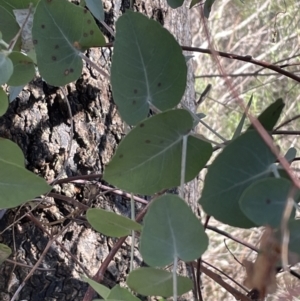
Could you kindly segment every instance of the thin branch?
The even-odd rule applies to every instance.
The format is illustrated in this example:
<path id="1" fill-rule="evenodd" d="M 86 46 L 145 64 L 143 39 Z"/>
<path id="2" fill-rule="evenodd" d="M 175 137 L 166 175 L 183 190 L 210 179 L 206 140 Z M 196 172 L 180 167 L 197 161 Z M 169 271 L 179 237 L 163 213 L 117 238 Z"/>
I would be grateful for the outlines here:
<path id="1" fill-rule="evenodd" d="M 300 82 L 300 77 L 277 66 L 273 64 L 266 62 L 253 59 L 252 56 L 248 55 L 243 56 L 231 53 L 221 52 L 223 51 L 217 51 L 215 50 L 213 51 L 209 49 L 201 48 L 186 46 L 181 46 L 183 50 L 187 51 L 204 53 L 212 55 L 215 54 L 218 56 L 236 60 L 242 61 L 256 65 L 272 70 L 276 72 L 292 79 L 298 82 Z"/>

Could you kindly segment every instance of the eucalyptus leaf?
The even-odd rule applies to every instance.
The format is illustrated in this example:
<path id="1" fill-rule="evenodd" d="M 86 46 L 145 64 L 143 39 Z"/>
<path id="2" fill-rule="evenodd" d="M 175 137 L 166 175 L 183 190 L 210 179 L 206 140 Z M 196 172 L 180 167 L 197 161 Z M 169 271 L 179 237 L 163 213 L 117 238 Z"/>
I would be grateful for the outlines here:
<path id="1" fill-rule="evenodd" d="M 173 262 L 177 258 L 187 262 L 192 261 L 200 257 L 204 252 L 208 245 L 208 238 L 204 231 L 202 224 L 183 200 L 177 196 L 169 194 L 160 197 L 153 201 L 149 208 L 144 220 L 143 230 L 141 236 L 140 251 L 145 262 L 151 266 L 163 267 Z"/>
<path id="2" fill-rule="evenodd" d="M 9 58 L 12 61 L 13 65 L 13 72 L 12 76 L 8 80 L 7 84 L 11 86 L 19 86 L 27 84 L 28 82 L 32 80 L 35 75 L 35 67 L 33 61 L 26 55 L 20 52 L 15 52 L 10 53 Z"/>
<path id="3" fill-rule="evenodd" d="M 285 157 L 286 160 L 291 163 L 295 158 L 297 153 L 297 151 L 294 147 L 290 147 L 292 148 L 289 148 L 287 152 L 284 157 Z"/>
<path id="4" fill-rule="evenodd" d="M 19 146 L 15 143 L 8 139 L 0 138 L 0 160 L 4 161 L 8 163 L 17 165 L 24 168 L 25 166 L 25 159 L 22 151 Z"/>
<path id="5" fill-rule="evenodd" d="M 83 8 L 75 5 L 65 0 L 40 0 L 35 11 L 33 25 L 33 42 L 35 46 L 38 64 L 41 75 L 49 84 L 56 86 L 62 86 L 79 78 L 83 67 L 81 53 L 91 47 L 104 46 L 105 40 L 95 21 L 90 12 Z"/>
<path id="6" fill-rule="evenodd" d="M 298 219 L 296 220 L 290 220 L 288 224 L 289 236 L 289 251 L 295 252 L 296 254 L 300 255 L 300 220 Z"/>
<path id="7" fill-rule="evenodd" d="M 106 301 L 111 291 L 110 289 L 103 285 L 89 278 L 84 276 L 83 279 L 86 282 L 102 297 L 103 297 Z"/>
<path id="8" fill-rule="evenodd" d="M 8 108 L 8 107 L 9 104 L 7 95 L 1 86 L 0 88 L 0 116 L 4 115 L 6 112 Z"/>
<path id="9" fill-rule="evenodd" d="M 180 101 L 186 88 L 187 68 L 181 48 L 173 36 L 157 22 L 146 17 L 139 13 L 128 11 L 119 18 L 116 24 L 116 38 L 114 44 L 114 50 L 112 59 L 111 78 L 113 97 L 122 118 L 128 125 L 134 125 L 146 118 L 149 112 L 149 109 L 152 105 L 162 111 L 175 107 Z"/>
<path id="10" fill-rule="evenodd" d="M 5 54 L 0 52 L 0 85 L 7 83 L 7 82 L 13 73 L 13 64 L 12 62 Z"/>
<path id="11" fill-rule="evenodd" d="M 204 4 L 204 16 L 208 19 L 213 5 L 215 1 L 216 0 L 206 0 Z"/>
<path id="12" fill-rule="evenodd" d="M 104 180 L 124 190 L 135 193 L 150 195 L 165 189 L 179 186 L 180 182 L 181 168 L 182 146 L 184 136 L 189 134 L 193 126 L 193 120 L 190 114 L 185 110 L 177 109 L 158 114 L 140 123 L 126 135 L 119 145 L 115 155 L 104 171 Z M 186 163 L 185 182 L 191 181 L 205 165 L 212 153 L 212 145 L 193 136 L 189 135 L 187 141 L 187 150 Z"/>
<path id="13" fill-rule="evenodd" d="M 22 204 L 42 194 L 46 193 L 52 189 L 52 187 L 48 185 L 44 179 L 37 176 L 24 168 L 14 164 L 0 158 L 0 192 L 1 190 L 0 199 L 0 208 L 4 209 L 7 208 L 12 208 Z"/>
<path id="14" fill-rule="evenodd" d="M 142 228 L 140 224 L 126 217 L 121 216 L 113 212 L 109 212 L 105 210 L 100 209 L 96 209 L 88 209 L 86 216 L 88 221 L 95 230 L 105 235 L 113 237 L 122 237 L 128 235 L 133 231 L 141 231 Z"/>
<path id="15" fill-rule="evenodd" d="M 247 131 L 227 145 L 223 150 L 209 167 L 205 178 L 203 191 L 199 202 L 207 214 L 211 215 L 221 222 L 237 227 L 246 228 L 254 227 L 256 225 L 246 217 L 239 206 L 239 200 L 245 189 L 255 182 L 263 178 L 269 177 L 271 173 L 270 168 L 277 158 L 274 155 L 256 131 Z"/>
<path id="16" fill-rule="evenodd" d="M 257 181 L 250 185 L 243 193 L 240 199 L 240 205 L 241 209 L 246 216 L 258 226 L 264 226 L 268 225 L 274 228 L 280 227 L 281 222 L 287 199 L 290 193 L 292 188 L 292 184 L 289 180 L 282 178 L 279 179 L 275 178 L 265 178 Z M 300 192 L 298 191 L 295 197 L 296 200 L 299 199 Z M 295 209 L 294 208 L 291 215 L 292 219 L 295 215 Z"/>
<path id="17" fill-rule="evenodd" d="M 267 131 L 272 131 L 278 120 L 280 116 L 285 105 L 282 99 L 280 98 L 273 103 L 269 106 L 259 115 L 258 119 L 259 121 Z M 252 130 L 253 126 L 251 125 L 248 130 Z"/>
<path id="18" fill-rule="evenodd" d="M 115 285 L 111 290 L 111 291 L 107 299 L 107 301 L 117 300 L 128 301 L 140 301 L 140 299 L 136 297 L 130 292 L 126 289 L 119 286 L 121 285 Z"/>
<path id="19" fill-rule="evenodd" d="M 247 111 L 243 113 L 242 117 L 236 129 L 232 138 L 232 140 L 233 140 L 239 136 L 241 135 L 243 127 L 245 122 L 246 116 L 246 112 L 248 112 L 249 109 L 252 103 L 253 97 L 253 95 L 251 95 L 251 97 L 247 105 L 246 110 Z"/>
<path id="20" fill-rule="evenodd" d="M 10 256 L 12 252 L 11 248 L 4 244 L 0 243 L 0 265 Z"/>
<path id="21" fill-rule="evenodd" d="M 23 89 L 25 85 L 20 85 L 22 86 L 9 86 L 9 102 L 11 102 L 15 100 Z"/>
<path id="22" fill-rule="evenodd" d="M 86 0 L 86 5 L 90 11 L 99 22 L 104 21 L 104 12 L 103 7 L 102 0 Z"/>
<path id="23" fill-rule="evenodd" d="M 169 6 L 174 9 L 182 6 L 184 2 L 184 0 L 167 0 Z"/>
<path id="24" fill-rule="evenodd" d="M 146 296 L 158 296 L 169 297 L 173 295 L 173 274 L 164 270 L 142 267 L 131 272 L 127 279 L 127 284 L 131 289 L 139 294 Z M 177 290 L 179 296 L 191 290 L 193 286 L 191 279 L 177 275 Z"/>

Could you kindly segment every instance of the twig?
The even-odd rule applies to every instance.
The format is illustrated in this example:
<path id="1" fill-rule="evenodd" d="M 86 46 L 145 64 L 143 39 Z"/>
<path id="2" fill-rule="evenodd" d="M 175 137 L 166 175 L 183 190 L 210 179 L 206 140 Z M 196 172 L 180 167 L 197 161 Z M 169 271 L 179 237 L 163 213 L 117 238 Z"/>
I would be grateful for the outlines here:
<path id="1" fill-rule="evenodd" d="M 222 279 L 221 276 L 215 273 L 202 265 L 201 266 L 201 272 L 202 272 L 221 286 L 228 292 L 233 295 L 236 299 L 237 300 L 246 301 L 250 301 L 252 300 L 234 288 Z M 193 265 L 196 266 L 197 262 L 193 262 Z"/>

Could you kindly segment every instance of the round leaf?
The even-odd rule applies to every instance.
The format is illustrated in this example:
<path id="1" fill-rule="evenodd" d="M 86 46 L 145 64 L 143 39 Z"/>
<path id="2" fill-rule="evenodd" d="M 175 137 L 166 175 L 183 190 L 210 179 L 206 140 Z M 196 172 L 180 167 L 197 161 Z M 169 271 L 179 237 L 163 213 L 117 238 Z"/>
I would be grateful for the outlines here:
<path id="1" fill-rule="evenodd" d="M 4 88 L 0 87 L 0 116 L 4 115 L 6 112 L 8 108 L 9 103 L 7 95 L 3 89 Z"/>
<path id="2" fill-rule="evenodd" d="M 262 179 L 254 183 L 247 188 L 243 193 L 240 199 L 240 205 L 241 209 L 246 216 L 258 226 L 264 226 L 268 225 L 274 228 L 278 228 L 281 222 L 284 209 L 285 209 L 286 201 L 292 187 L 291 182 L 288 180 L 283 178 L 279 179 L 275 178 L 269 178 L 265 179 Z M 295 210 L 294 209 L 292 214 L 293 218 L 295 214 Z M 297 199 L 299 196 L 299 191 L 298 194 Z"/>
<path id="3" fill-rule="evenodd" d="M 17 144 L 8 139 L 0 138 L 0 159 L 10 164 L 14 164 L 24 168 L 25 166 L 25 159 L 22 151 Z"/>
<path id="4" fill-rule="evenodd" d="M 115 285 L 111 290 L 111 291 L 107 299 L 107 301 L 117 300 L 128 301 L 141 301 L 130 292 L 126 289 L 119 286 L 121 285 Z"/>
<path id="5" fill-rule="evenodd" d="M 44 79 L 50 84 L 56 86 L 61 86 L 78 79 L 81 74 L 83 64 L 79 53 L 83 52 L 90 47 L 101 46 L 105 44 L 105 39 L 97 26 L 90 12 L 83 8 L 75 5 L 65 0 L 55 0 L 49 1 L 45 0 L 41 0 L 37 6 L 35 12 L 33 26 L 33 42 L 35 46 L 39 71 Z"/>
<path id="6" fill-rule="evenodd" d="M 8 85 L 15 86 L 19 86 L 24 85 L 30 81 L 32 80 L 35 75 L 35 67 L 33 61 L 26 55 L 22 53 L 18 52 L 12 52 L 9 56 L 13 64 L 13 73 L 8 82 L 7 81 Z"/>
<path id="7" fill-rule="evenodd" d="M 86 277 L 83 277 L 83 280 L 87 282 L 98 294 L 106 300 L 108 297 L 110 293 L 110 289 L 103 285 L 93 280 Z"/>
<path id="8" fill-rule="evenodd" d="M 151 268 L 147 268 L 143 267 L 135 270 L 130 273 L 127 279 L 127 285 L 133 290 L 139 294 L 146 296 L 158 296 L 169 297 L 173 295 L 173 274 L 169 272 L 162 270 Z M 177 291 L 179 295 L 181 295 L 191 290 L 193 286 L 192 281 L 188 278 L 177 275 Z"/>
<path id="9" fill-rule="evenodd" d="M 186 87 L 187 68 L 181 48 L 172 35 L 157 22 L 149 19 L 141 14 L 128 11 L 119 18 L 116 24 L 116 36 L 112 61 L 111 76 L 112 89 L 114 100 L 118 107 L 121 117 L 125 120 L 127 124 L 134 125 L 146 118 L 149 112 L 149 105 L 153 105 L 157 108 L 163 111 L 174 107 L 180 102 Z"/>
<path id="10" fill-rule="evenodd" d="M 92 14 L 93 14 L 95 18 L 101 22 L 102 21 L 104 21 L 104 12 L 102 2 L 102 0 L 84 0 L 86 1 L 86 5 Z"/>
<path id="11" fill-rule="evenodd" d="M 12 208 L 17 206 L 30 200 L 35 197 L 50 191 L 52 187 L 47 184 L 45 180 L 37 176 L 31 172 L 19 166 L 5 161 L 0 158 L 0 192 L 1 190 L 0 199 L 0 208 Z"/>
<path id="12" fill-rule="evenodd" d="M 180 184 L 182 147 L 182 142 L 185 135 L 187 135 L 193 126 L 193 120 L 189 113 L 185 110 L 177 109 L 158 114 L 138 124 L 122 141 L 118 147 L 117 151 L 110 163 L 107 166 L 104 173 L 104 179 L 108 182 L 122 189 L 135 193 L 150 195 L 167 188 L 178 186 Z M 185 180 L 187 182 L 193 179 L 205 165 L 212 153 L 212 148 L 210 144 L 190 135 L 187 140 L 187 150 Z"/>
<path id="13" fill-rule="evenodd" d="M 183 5 L 184 0 L 167 0 L 168 4 L 171 8 L 177 8 Z"/>
<path id="14" fill-rule="evenodd" d="M 119 215 L 115 213 L 106 211 L 101 209 L 89 209 L 87 212 L 87 220 L 95 230 L 105 235 L 113 237 L 122 237 L 128 235 L 133 231 L 141 231 L 141 225 L 134 221 L 128 218 Z"/>
<path id="15" fill-rule="evenodd" d="M 256 225 L 246 217 L 240 208 L 239 204 L 239 200 L 244 190 L 257 180 L 270 176 L 269 166 L 277 160 L 274 155 L 256 131 L 247 131 L 229 144 L 217 157 L 208 169 L 204 184 L 202 195 L 199 201 L 206 213 L 214 217 L 222 222 L 236 227 L 247 228 L 253 227 Z"/>
<path id="16" fill-rule="evenodd" d="M 0 54 L 0 85 L 7 83 L 13 72 L 13 64 L 12 62 L 5 54 L 1 53 Z"/>
<path id="17" fill-rule="evenodd" d="M 149 265 L 162 267 L 167 265 L 174 261 L 174 259 L 179 258 L 184 261 L 191 261 L 200 257 L 204 252 L 208 245 L 208 238 L 204 231 L 203 226 L 185 202 L 176 195 L 165 195 L 158 198 L 151 204 L 147 213 L 144 219 L 144 225 L 141 237 L 140 247 L 140 251 L 145 262 Z"/>
<path id="18" fill-rule="evenodd" d="M 289 251 L 295 252 L 296 254 L 300 255 L 300 221 L 299 219 L 297 220 L 293 220 L 289 221 L 288 225 L 289 233 Z"/>

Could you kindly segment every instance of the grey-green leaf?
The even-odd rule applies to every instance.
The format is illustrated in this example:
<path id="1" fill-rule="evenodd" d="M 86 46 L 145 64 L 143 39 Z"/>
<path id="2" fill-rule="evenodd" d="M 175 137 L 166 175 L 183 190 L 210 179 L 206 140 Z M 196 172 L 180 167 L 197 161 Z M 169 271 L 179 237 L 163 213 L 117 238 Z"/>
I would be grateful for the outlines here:
<path id="1" fill-rule="evenodd" d="M 121 216 L 113 212 L 109 212 L 105 210 L 99 209 L 88 209 L 87 214 L 87 219 L 93 228 L 97 231 L 105 235 L 113 237 L 122 237 L 128 235 L 133 231 L 141 231 L 142 228 L 140 224 L 126 217 Z"/>
<path id="2" fill-rule="evenodd" d="M 107 300 L 108 297 L 111 291 L 110 289 L 103 285 L 93 280 L 86 277 L 83 277 L 84 281 L 86 281 L 98 294 L 106 300 Z"/>
<path id="3" fill-rule="evenodd" d="M 256 225 L 246 217 L 240 208 L 239 204 L 239 200 L 244 190 L 257 180 L 270 176 L 270 166 L 276 159 L 274 155 L 256 131 L 251 130 L 246 132 L 234 140 L 227 146 L 223 150 L 209 167 L 208 172 L 205 178 L 203 191 L 199 202 L 207 214 L 211 215 L 220 221 L 235 227 L 249 228 Z"/>
<path id="4" fill-rule="evenodd" d="M 26 84 L 30 81 L 32 80 L 35 75 L 35 67 L 33 61 L 26 55 L 20 52 L 16 52 L 14 51 L 9 55 L 9 59 L 12 61 L 13 65 L 13 72 L 12 76 L 8 80 L 7 84 L 13 86 L 20 86 Z"/>
<path id="5" fill-rule="evenodd" d="M 111 290 L 111 291 L 107 299 L 107 301 L 117 300 L 128 301 L 140 301 L 140 299 L 136 297 L 130 292 L 126 289 L 119 286 L 121 285 L 115 285 Z"/>
<path id="6" fill-rule="evenodd" d="M 204 231 L 202 224 L 183 200 L 177 196 L 169 194 L 158 198 L 151 204 L 147 213 L 144 219 L 144 224 L 141 236 L 140 251 L 144 260 L 148 265 L 162 267 L 167 265 L 173 262 L 175 258 L 179 258 L 184 261 L 191 261 L 200 257 L 204 252 L 208 245 L 208 238 Z"/>
<path id="7" fill-rule="evenodd" d="M 0 88 L 0 116 L 4 115 L 6 112 L 8 108 L 8 107 L 9 104 L 7 95 L 1 86 Z"/>
<path id="8" fill-rule="evenodd" d="M 7 83 L 7 82 L 13 73 L 13 64 L 11 60 L 4 54 L 0 52 L 0 85 Z"/>
<path id="9" fill-rule="evenodd" d="M 25 159 L 22 151 L 19 146 L 15 143 L 8 139 L 0 138 L 0 159 L 10 164 L 14 164 L 19 166 L 23 168 L 25 167 Z"/>
<path id="10" fill-rule="evenodd" d="M 167 0 L 169 6 L 174 9 L 179 7 L 183 5 L 184 1 L 185 0 Z"/>
<path id="11" fill-rule="evenodd" d="M 92 14 L 93 14 L 95 18 L 101 22 L 102 21 L 104 21 L 104 12 L 102 2 L 102 0 L 86 0 L 86 5 Z"/>
<path id="12" fill-rule="evenodd" d="M 175 107 L 180 101 L 186 88 L 187 68 L 181 48 L 173 36 L 157 22 L 149 19 L 141 14 L 128 11 L 119 18 L 116 24 L 116 39 L 114 45 L 114 51 L 112 59 L 111 78 L 112 88 L 114 100 L 117 105 L 121 116 L 127 124 L 134 125 L 146 118 L 149 112 L 149 107 L 153 106 L 162 111 Z"/>
<path id="13" fill-rule="evenodd" d="M 104 37 L 96 24 L 94 19 L 88 10 L 64 0 L 54 0 L 50 1 L 44 0 L 40 0 L 35 11 L 33 25 L 33 42 L 35 46 L 39 70 L 43 78 L 50 84 L 56 86 L 62 86 L 79 78 L 81 74 L 83 64 L 82 63 L 81 53 L 91 47 L 102 46 L 106 43 Z"/>
<path id="14" fill-rule="evenodd" d="M 24 168 L 6 161 L 0 158 L 0 208 L 12 208 L 22 204 L 42 194 L 46 193 L 51 190 L 52 187 L 47 184 L 45 180 L 37 176 Z"/>
<path id="15" fill-rule="evenodd" d="M 286 205 L 286 201 L 291 190 L 292 186 L 291 182 L 289 180 L 282 178 L 279 179 L 275 178 L 266 178 L 255 182 L 246 189 L 243 193 L 240 199 L 240 205 L 241 209 L 246 216 L 258 226 L 264 226 L 268 225 L 274 228 L 278 228 L 280 226 L 284 210 Z M 295 198 L 299 200 L 299 190 Z M 295 215 L 295 211 L 294 208 L 291 216 L 294 217 Z"/>
<path id="16" fill-rule="evenodd" d="M 4 244 L 0 243 L 0 265 L 10 256 L 12 252 L 11 248 Z"/>
<path id="17" fill-rule="evenodd" d="M 258 119 L 259 121 L 264 127 L 267 131 L 272 131 L 278 120 L 285 105 L 282 99 L 280 98 L 273 103 L 269 106 L 259 115 Z M 253 126 L 251 125 L 248 130 L 254 129 L 253 128 Z"/>
<path id="18" fill-rule="evenodd" d="M 120 188 L 130 192 L 151 195 L 164 189 L 179 186 L 180 182 L 182 149 L 182 144 L 184 136 L 189 134 L 193 126 L 193 120 L 190 114 L 185 110 L 177 109 L 158 114 L 138 124 L 121 142 L 112 160 L 106 167 L 104 174 L 104 179 L 108 182 Z M 205 165 L 212 153 L 212 148 L 211 144 L 190 135 L 187 140 L 187 150 L 186 163 L 185 182 L 192 180 Z"/>
<path id="19" fill-rule="evenodd" d="M 140 294 L 146 296 L 159 296 L 168 297 L 172 296 L 173 292 L 173 274 L 169 272 L 162 270 L 151 268 L 147 268 L 143 267 L 135 270 L 130 273 L 127 279 L 127 284 L 131 289 Z M 191 290 L 193 286 L 192 281 L 188 278 L 177 275 L 177 291 L 179 296 Z"/>

